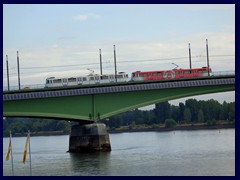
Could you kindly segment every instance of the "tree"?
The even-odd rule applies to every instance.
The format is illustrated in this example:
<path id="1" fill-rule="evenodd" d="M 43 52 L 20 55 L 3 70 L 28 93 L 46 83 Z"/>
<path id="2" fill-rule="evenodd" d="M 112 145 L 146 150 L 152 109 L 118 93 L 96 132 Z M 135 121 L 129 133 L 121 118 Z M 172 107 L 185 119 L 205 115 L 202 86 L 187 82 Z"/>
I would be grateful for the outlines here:
<path id="1" fill-rule="evenodd" d="M 180 121 L 180 110 L 178 109 L 181 109 L 177 106 L 172 105 L 171 107 L 170 116 L 170 117 L 178 122 Z"/>
<path id="2" fill-rule="evenodd" d="M 219 107 L 221 106 L 219 102 L 213 99 L 211 99 L 207 101 L 207 105 L 209 110 L 209 114 L 210 116 L 209 120 L 214 119 L 219 120 L 221 108 Z"/>
<path id="3" fill-rule="evenodd" d="M 166 128 L 171 127 L 177 126 L 176 125 L 176 121 L 172 119 L 166 119 L 165 122 L 165 127 L 168 127 Z"/>
<path id="4" fill-rule="evenodd" d="M 186 122 L 190 122 L 191 120 L 191 116 L 192 118 L 191 113 L 191 112 L 189 108 L 185 108 L 184 113 L 184 121 Z"/>
<path id="5" fill-rule="evenodd" d="M 179 103 L 179 121 L 184 121 L 184 113 L 185 105 L 183 103 Z"/>
<path id="6" fill-rule="evenodd" d="M 200 109 L 198 112 L 198 122 L 203 122 L 204 120 L 204 115 L 202 110 Z"/>
<path id="7" fill-rule="evenodd" d="M 229 104 L 229 113 L 228 114 L 229 120 L 235 120 L 235 102 L 234 104 L 233 102 Z"/>
<path id="8" fill-rule="evenodd" d="M 155 108 L 154 111 L 156 118 L 156 122 L 154 123 L 158 123 L 157 124 L 161 122 L 164 123 L 165 119 L 169 118 L 170 112 L 170 103 L 169 105 L 168 101 L 164 102 L 163 102 L 155 104 Z"/>
<path id="9" fill-rule="evenodd" d="M 186 99 L 185 106 L 190 109 L 191 113 L 191 121 L 197 121 L 198 115 L 198 109 L 199 109 L 198 105 L 198 101 L 195 99 L 188 99 L 187 101 Z"/>

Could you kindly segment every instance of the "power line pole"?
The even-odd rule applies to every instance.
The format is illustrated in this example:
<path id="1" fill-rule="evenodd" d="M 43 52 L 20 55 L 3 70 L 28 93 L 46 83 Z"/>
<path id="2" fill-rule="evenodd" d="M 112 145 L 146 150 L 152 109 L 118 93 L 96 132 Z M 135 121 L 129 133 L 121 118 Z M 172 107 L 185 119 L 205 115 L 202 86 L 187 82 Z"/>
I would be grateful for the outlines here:
<path id="1" fill-rule="evenodd" d="M 117 84 L 117 70 L 116 61 L 116 57 L 115 44 L 114 46 L 114 58 L 115 72 L 115 80 Z"/>
<path id="2" fill-rule="evenodd" d="M 209 59 L 208 46 L 208 39 L 206 39 L 206 46 L 207 58 L 207 62 L 208 72 L 208 76 L 210 76 L 209 67 Z"/>
<path id="3" fill-rule="evenodd" d="M 99 49 L 100 57 L 100 73 L 102 76 L 102 62 L 101 49 Z"/>
<path id="4" fill-rule="evenodd" d="M 17 61 L 18 75 L 18 81 L 19 91 L 21 89 L 20 86 L 20 74 L 19 61 L 19 54 L 17 50 Z"/>
<path id="5" fill-rule="evenodd" d="M 190 42 L 189 45 L 189 58 L 190 70 L 190 74 L 191 72 L 192 67 L 191 62 L 191 53 Z"/>
<path id="6" fill-rule="evenodd" d="M 9 74 L 8 61 L 8 55 L 6 55 L 6 59 L 7 73 L 7 79 L 8 91 L 10 90 L 9 78 Z"/>

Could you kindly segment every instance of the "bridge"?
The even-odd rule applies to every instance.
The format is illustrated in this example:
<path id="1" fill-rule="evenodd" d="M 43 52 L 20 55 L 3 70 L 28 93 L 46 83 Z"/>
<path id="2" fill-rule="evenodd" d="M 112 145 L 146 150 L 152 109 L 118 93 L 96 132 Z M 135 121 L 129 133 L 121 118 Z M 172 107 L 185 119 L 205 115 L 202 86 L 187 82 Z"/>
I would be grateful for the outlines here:
<path id="1" fill-rule="evenodd" d="M 64 119 L 76 121 L 90 121 L 94 122 L 111 116 L 123 112 L 136 108 L 161 102 L 180 98 L 189 96 L 205 94 L 211 93 L 231 91 L 235 90 L 235 76 L 229 76 L 210 77 L 163 81 L 134 82 L 88 86 L 76 86 L 61 88 L 50 88 L 3 92 L 3 116 L 22 117 L 35 117 Z"/>

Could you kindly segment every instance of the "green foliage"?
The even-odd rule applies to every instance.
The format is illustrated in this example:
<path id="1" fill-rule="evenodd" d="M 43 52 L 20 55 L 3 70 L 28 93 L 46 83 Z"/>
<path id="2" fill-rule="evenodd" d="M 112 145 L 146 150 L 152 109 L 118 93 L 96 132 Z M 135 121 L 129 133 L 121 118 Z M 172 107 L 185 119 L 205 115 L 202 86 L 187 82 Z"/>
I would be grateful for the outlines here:
<path id="1" fill-rule="evenodd" d="M 152 127 L 153 128 L 155 129 L 160 128 L 160 125 L 156 124 L 153 124 Z"/>
<path id="2" fill-rule="evenodd" d="M 207 121 L 207 125 L 211 126 L 212 125 L 216 125 L 217 122 L 214 118 L 213 120 L 209 120 Z"/>
<path id="3" fill-rule="evenodd" d="M 202 110 L 200 109 L 198 112 L 198 122 L 203 122 L 204 120 L 204 115 Z"/>
<path id="4" fill-rule="evenodd" d="M 185 108 L 184 113 L 184 121 L 186 122 L 190 122 L 192 117 L 191 112 L 189 108 Z"/>
<path id="5" fill-rule="evenodd" d="M 28 131 L 29 130 L 32 132 L 38 132 L 43 131 L 41 132 L 48 131 L 59 131 L 70 132 L 71 127 L 74 123 L 75 122 L 70 122 L 59 120 L 46 119 L 32 118 L 13 118 L 7 117 L 7 118 L 3 120 L 3 136 L 9 136 L 9 132 L 11 131 L 13 135 L 18 134 L 22 135 Z"/>
<path id="6" fill-rule="evenodd" d="M 167 102 L 160 102 L 162 103 L 155 104 L 155 108 L 154 111 L 156 118 L 157 116 L 155 123 L 164 123 L 164 120 L 168 118 L 169 118 L 170 114 L 170 109 L 171 107 L 169 103 Z"/>
<path id="7" fill-rule="evenodd" d="M 165 122 L 165 127 L 167 127 L 167 128 L 176 126 L 176 124 L 177 124 L 175 120 L 171 119 L 166 119 Z"/>
<path id="8" fill-rule="evenodd" d="M 185 106 L 185 110 L 188 109 L 186 113 L 187 113 L 186 115 L 184 110 L 184 118 L 186 122 L 188 122 L 193 121 L 191 122 L 197 121 L 198 117 L 197 118 L 199 107 L 198 101 L 195 99 L 188 99 L 187 101 L 186 99 Z"/>
<path id="9" fill-rule="evenodd" d="M 129 125 L 129 129 L 134 129 L 136 126 L 135 121 L 134 121 Z"/>

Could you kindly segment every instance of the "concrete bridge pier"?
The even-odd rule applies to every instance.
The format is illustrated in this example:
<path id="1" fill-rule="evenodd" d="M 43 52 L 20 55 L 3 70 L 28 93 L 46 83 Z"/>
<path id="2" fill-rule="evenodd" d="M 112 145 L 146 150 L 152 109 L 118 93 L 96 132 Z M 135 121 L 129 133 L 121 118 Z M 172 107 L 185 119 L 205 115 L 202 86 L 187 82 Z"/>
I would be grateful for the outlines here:
<path id="1" fill-rule="evenodd" d="M 109 135 L 106 128 L 105 124 L 101 123 L 93 123 L 95 124 L 76 125 L 72 126 L 71 133 L 69 139 L 69 151 L 67 152 L 74 152 L 78 153 L 85 152 L 107 152 L 111 151 L 111 147 L 110 142 Z"/>

